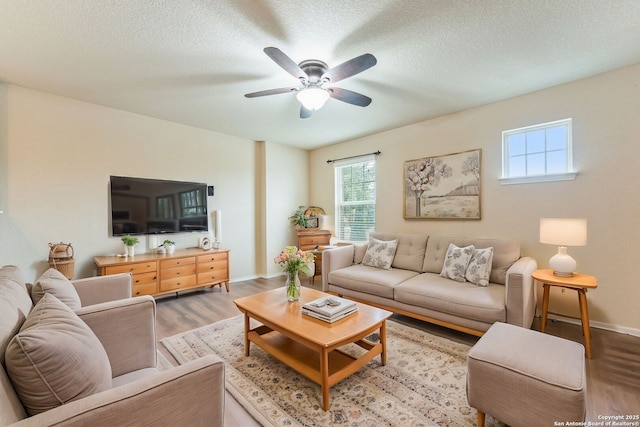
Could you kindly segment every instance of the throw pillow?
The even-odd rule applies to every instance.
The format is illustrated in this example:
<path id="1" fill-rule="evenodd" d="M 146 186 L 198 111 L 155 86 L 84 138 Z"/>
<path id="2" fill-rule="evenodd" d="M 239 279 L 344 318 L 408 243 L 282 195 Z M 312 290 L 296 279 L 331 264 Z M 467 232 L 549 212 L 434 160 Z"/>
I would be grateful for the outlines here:
<path id="1" fill-rule="evenodd" d="M 361 264 L 363 260 L 365 254 L 368 247 L 368 242 L 356 242 L 358 243 L 354 243 L 354 264 Z"/>
<path id="2" fill-rule="evenodd" d="M 81 303 L 80 298 L 74 286 L 62 273 L 55 269 L 51 268 L 42 274 L 33 286 L 31 290 L 31 297 L 35 306 L 45 294 L 49 293 L 55 296 L 73 310 L 77 310 L 81 308 Z"/>
<path id="3" fill-rule="evenodd" d="M 480 286 L 488 286 L 491 271 L 493 254 L 493 247 L 481 249 L 475 249 L 475 250 L 467 268 L 465 275 L 466 280 Z"/>
<path id="4" fill-rule="evenodd" d="M 397 247 L 398 240 L 386 241 L 382 241 L 371 237 L 366 252 L 363 258 L 362 264 L 368 266 L 389 270 L 393 261 Z"/>
<path id="5" fill-rule="evenodd" d="M 470 260 L 473 255 L 475 248 L 473 245 L 461 248 L 450 242 L 445 258 L 442 270 L 440 276 L 460 282 L 466 282 L 465 273 Z"/>
<path id="6" fill-rule="evenodd" d="M 21 401 L 30 415 L 34 415 L 89 395 L 112 388 L 112 372 L 107 354 L 99 340 L 87 325 L 68 307 L 51 294 L 45 294 L 31 311 L 20 330 L 9 343 L 5 355 L 5 363 L 8 374 Z"/>

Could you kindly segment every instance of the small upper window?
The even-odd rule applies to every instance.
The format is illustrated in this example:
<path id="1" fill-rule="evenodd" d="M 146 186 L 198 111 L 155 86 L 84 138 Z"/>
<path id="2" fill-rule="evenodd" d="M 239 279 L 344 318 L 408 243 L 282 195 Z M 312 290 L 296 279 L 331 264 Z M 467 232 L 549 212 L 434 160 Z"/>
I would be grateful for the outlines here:
<path id="1" fill-rule="evenodd" d="M 503 184 L 562 180 L 574 179 L 576 174 L 573 170 L 572 155 L 571 118 L 553 122 L 505 131 L 502 134 L 503 158 L 503 172 L 501 182 Z"/>

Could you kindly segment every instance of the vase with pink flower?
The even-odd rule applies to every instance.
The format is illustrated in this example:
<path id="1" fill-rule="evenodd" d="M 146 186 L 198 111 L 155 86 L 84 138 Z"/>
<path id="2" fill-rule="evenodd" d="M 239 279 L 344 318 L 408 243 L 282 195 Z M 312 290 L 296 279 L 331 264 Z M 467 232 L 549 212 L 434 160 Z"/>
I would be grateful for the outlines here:
<path id="1" fill-rule="evenodd" d="M 307 274 L 311 273 L 309 264 L 314 261 L 314 257 L 313 253 L 306 251 L 302 251 L 294 246 L 287 246 L 273 261 L 280 265 L 286 274 L 286 281 L 285 286 L 288 301 L 293 302 L 299 300 L 300 296 L 301 283 L 298 275 L 301 271 Z"/>

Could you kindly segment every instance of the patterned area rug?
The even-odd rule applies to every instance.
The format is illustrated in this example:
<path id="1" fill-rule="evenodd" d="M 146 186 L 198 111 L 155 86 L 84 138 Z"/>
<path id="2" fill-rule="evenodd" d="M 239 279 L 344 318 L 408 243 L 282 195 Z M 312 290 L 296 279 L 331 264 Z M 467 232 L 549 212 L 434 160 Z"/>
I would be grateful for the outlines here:
<path id="1" fill-rule="evenodd" d="M 476 424 L 476 411 L 468 406 L 466 399 L 466 357 L 470 347 L 391 321 L 387 321 L 387 366 L 381 366 L 379 356 L 354 374 L 330 388 L 330 409 L 326 412 L 322 410 L 322 399 L 320 386 L 278 361 L 252 343 L 250 357 L 244 357 L 243 316 L 237 316 L 181 334 L 162 339 L 162 343 L 180 364 L 207 354 L 215 354 L 226 362 L 226 388 L 262 425 L 287 426 L 330 426 L 337 425 L 360 426 L 471 426 Z M 362 350 L 353 344 L 341 349 L 355 355 Z M 487 415 L 486 426 L 503 426 Z M 374 334 L 367 338 L 376 342 L 378 337 Z"/>

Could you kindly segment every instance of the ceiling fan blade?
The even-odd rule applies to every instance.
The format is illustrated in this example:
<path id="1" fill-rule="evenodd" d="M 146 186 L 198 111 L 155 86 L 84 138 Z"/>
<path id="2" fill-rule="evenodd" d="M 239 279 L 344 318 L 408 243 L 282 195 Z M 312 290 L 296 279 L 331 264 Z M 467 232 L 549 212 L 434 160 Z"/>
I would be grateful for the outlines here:
<path id="1" fill-rule="evenodd" d="M 282 68 L 297 79 L 306 80 L 308 79 L 308 75 L 290 58 L 279 49 L 275 47 L 267 47 L 262 50 L 268 55 L 268 56 Z"/>
<path id="2" fill-rule="evenodd" d="M 372 55 L 367 53 L 354 58 L 330 69 L 322 75 L 322 80 L 326 79 L 333 83 L 345 79 L 368 69 L 377 64 L 376 58 Z"/>
<path id="3" fill-rule="evenodd" d="M 328 89 L 331 97 L 338 100 L 351 104 L 358 106 L 365 107 L 371 103 L 372 99 L 362 94 L 345 89 L 334 87 Z"/>
<path id="4" fill-rule="evenodd" d="M 302 104 L 301 106 L 300 113 L 300 118 L 302 119 L 311 117 L 312 113 L 313 115 L 313 110 L 305 108 Z"/>
<path id="5" fill-rule="evenodd" d="M 265 96 L 278 94 L 287 93 L 293 92 L 298 90 L 297 88 L 289 87 L 287 88 L 280 88 L 261 91 L 250 93 L 244 95 L 245 97 L 250 98 Z"/>

